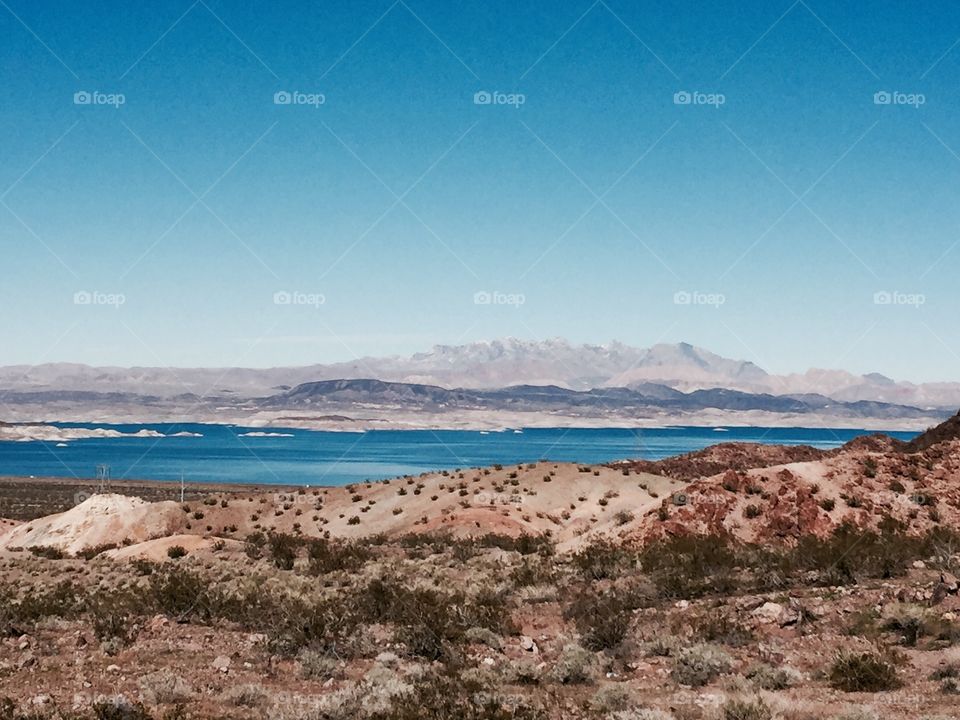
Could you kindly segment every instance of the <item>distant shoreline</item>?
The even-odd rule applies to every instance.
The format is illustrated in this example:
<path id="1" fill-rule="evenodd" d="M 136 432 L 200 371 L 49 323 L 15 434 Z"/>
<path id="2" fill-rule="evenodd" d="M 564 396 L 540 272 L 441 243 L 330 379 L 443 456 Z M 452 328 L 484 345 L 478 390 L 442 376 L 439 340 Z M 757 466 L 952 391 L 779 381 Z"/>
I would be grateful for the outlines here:
<path id="1" fill-rule="evenodd" d="M 199 425 L 232 426 L 255 431 L 307 430 L 329 432 L 364 432 L 381 430 L 470 431 L 498 432 L 507 429 L 556 429 L 560 430 L 595 429 L 616 430 L 685 428 L 756 428 L 860 430 L 867 432 L 921 432 L 938 424 L 951 415 L 947 412 L 912 418 L 844 417 L 814 413 L 776 413 L 757 411 L 707 410 L 689 414 L 664 414 L 651 417 L 597 416 L 576 416 L 539 412 L 463 411 L 452 413 L 369 411 L 362 417 L 338 416 L 335 420 L 308 414 L 258 412 L 250 414 L 202 413 L 187 416 L 170 413 L 147 415 L 142 412 L 116 413 L 71 413 L 53 417 L 48 414 L 7 417 L 9 423 L 17 425 L 57 425 L 80 424 L 106 428 L 121 425 L 160 426 Z M 56 440 L 53 434 L 36 439 Z"/>

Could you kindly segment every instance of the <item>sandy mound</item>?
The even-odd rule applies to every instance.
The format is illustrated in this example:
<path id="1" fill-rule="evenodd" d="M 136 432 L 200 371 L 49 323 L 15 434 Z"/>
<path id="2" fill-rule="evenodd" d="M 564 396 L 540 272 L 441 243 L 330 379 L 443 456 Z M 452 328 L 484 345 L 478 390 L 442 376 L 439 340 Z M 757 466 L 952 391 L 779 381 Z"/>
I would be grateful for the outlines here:
<path id="1" fill-rule="evenodd" d="M 70 510 L 17 526 L 0 536 L 0 548 L 55 547 L 67 553 L 75 554 L 87 548 L 131 542 L 139 542 L 180 531 L 184 522 L 182 509 L 174 502 L 148 503 L 142 499 L 110 494 L 94 495 Z"/>
<path id="2" fill-rule="evenodd" d="M 170 559 L 168 553 L 169 549 L 178 546 L 182 548 L 190 555 L 201 553 L 205 554 L 213 551 L 216 544 L 221 543 L 224 550 L 240 551 L 244 545 L 237 541 L 219 539 L 191 534 L 179 534 L 166 537 L 158 538 L 112 550 L 105 552 L 102 556 L 121 561 L 139 559 L 143 559 L 155 562 L 166 561 Z"/>

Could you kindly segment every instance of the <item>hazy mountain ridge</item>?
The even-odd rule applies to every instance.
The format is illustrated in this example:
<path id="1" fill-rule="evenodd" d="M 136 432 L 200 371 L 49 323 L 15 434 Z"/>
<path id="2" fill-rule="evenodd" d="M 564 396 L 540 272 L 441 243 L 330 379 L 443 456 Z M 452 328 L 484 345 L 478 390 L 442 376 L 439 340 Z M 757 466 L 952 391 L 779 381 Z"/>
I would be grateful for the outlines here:
<path id="1" fill-rule="evenodd" d="M 606 345 L 574 345 L 563 339 L 532 341 L 510 338 L 462 345 L 437 345 L 432 350 L 407 357 L 363 358 L 348 362 L 285 368 L 217 368 L 97 367 L 69 363 L 0 367 L 0 393 L 61 392 L 107 392 L 166 398 L 178 396 L 267 398 L 310 382 L 374 378 L 384 381 L 417 385 L 480 390 L 499 389 L 516 385 L 549 386 L 581 391 L 599 388 L 627 388 L 665 400 L 673 393 L 723 389 L 752 394 L 791 397 L 803 403 L 828 407 L 830 401 L 846 403 L 873 402 L 929 408 L 954 408 L 960 404 L 960 383 L 900 383 L 877 373 L 860 376 L 841 370 L 814 370 L 782 376 L 772 375 L 751 361 L 730 359 L 686 343 L 655 345 L 649 348 L 635 348 L 616 341 Z"/>

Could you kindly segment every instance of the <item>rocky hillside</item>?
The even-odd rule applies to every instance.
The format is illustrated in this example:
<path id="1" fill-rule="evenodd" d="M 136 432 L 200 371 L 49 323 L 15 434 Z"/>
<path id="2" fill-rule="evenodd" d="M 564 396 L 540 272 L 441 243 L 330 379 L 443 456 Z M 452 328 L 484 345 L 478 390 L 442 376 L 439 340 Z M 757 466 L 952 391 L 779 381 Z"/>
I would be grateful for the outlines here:
<path id="1" fill-rule="evenodd" d="M 825 537 L 843 525 L 871 530 L 891 521 L 917 534 L 941 527 L 960 527 L 960 439 L 953 439 L 956 417 L 918 438 L 920 449 L 880 436 L 864 437 L 828 453 L 812 448 L 729 443 L 658 462 L 632 461 L 601 467 L 545 462 L 506 467 L 468 468 L 334 488 L 216 493 L 180 506 L 171 502 L 146 504 L 95 496 L 65 513 L 38 519 L 0 534 L 0 549 L 50 546 L 70 554 L 94 546 L 130 546 L 167 535 L 182 534 L 240 540 L 255 532 L 278 532 L 310 537 L 355 538 L 381 534 L 392 537 L 441 531 L 463 536 L 494 532 L 515 537 L 548 533 L 563 549 L 575 549 L 602 535 L 645 543 L 664 537 L 688 534 L 722 534 L 748 542 L 794 544 L 806 536 Z"/>

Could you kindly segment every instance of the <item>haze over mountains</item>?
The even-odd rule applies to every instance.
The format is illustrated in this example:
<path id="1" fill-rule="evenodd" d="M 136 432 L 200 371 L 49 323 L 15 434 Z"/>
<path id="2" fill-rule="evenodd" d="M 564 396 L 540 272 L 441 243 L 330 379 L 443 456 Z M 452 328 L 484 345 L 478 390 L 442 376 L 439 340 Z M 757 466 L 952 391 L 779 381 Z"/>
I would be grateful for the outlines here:
<path id="1" fill-rule="evenodd" d="M 773 375 L 750 361 L 725 358 L 687 343 L 655 345 L 649 348 L 636 348 L 617 342 L 604 345 L 575 345 L 561 339 L 530 341 L 509 338 L 456 346 L 440 345 L 409 357 L 362 358 L 354 361 L 301 367 L 258 369 L 234 368 L 207 368 L 95 367 L 67 363 L 0 367 L 0 389 L 9 399 L 22 393 L 79 392 L 137 394 L 167 399 L 188 394 L 200 397 L 235 396 L 250 398 L 273 396 L 305 383 L 343 379 L 367 379 L 465 389 L 494 389 L 520 385 L 542 385 L 577 390 L 601 388 L 627 388 L 647 394 L 663 393 L 656 385 L 684 392 L 719 388 L 749 393 L 796 396 L 819 395 L 840 402 L 866 401 L 907 405 L 923 408 L 956 408 L 960 403 L 960 383 L 915 384 L 891 379 L 879 374 L 857 375 L 841 370 L 809 370 L 803 374 Z"/>

